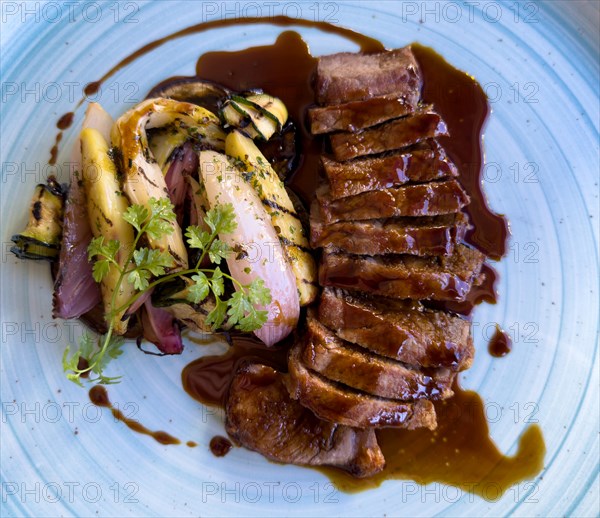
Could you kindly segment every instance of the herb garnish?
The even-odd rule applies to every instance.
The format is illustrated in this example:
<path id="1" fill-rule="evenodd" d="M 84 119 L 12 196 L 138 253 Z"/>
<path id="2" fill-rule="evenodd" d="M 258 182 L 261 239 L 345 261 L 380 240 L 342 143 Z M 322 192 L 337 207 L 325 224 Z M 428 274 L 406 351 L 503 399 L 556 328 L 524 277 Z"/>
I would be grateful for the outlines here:
<path id="1" fill-rule="evenodd" d="M 71 354 L 71 348 L 67 346 L 63 355 L 63 367 L 68 379 L 83 387 L 81 377 L 92 374 L 89 379 L 90 383 L 109 384 L 119 383 L 121 376 L 109 377 L 104 375 L 104 370 L 108 363 L 122 354 L 123 338 L 114 334 L 113 317 L 129 307 L 148 290 L 179 277 L 189 277 L 193 282 L 187 291 L 186 299 L 196 305 L 212 293 L 215 300 L 215 307 L 207 316 L 206 322 L 214 331 L 226 323 L 227 327 L 249 332 L 260 328 L 267 321 L 267 311 L 256 308 L 260 305 L 268 305 L 271 301 L 270 289 L 266 288 L 262 279 L 256 279 L 249 284 L 244 285 L 220 269 L 219 265 L 232 251 L 230 247 L 218 238 L 219 234 L 231 234 L 237 227 L 232 204 L 218 205 L 208 211 L 204 220 L 210 232 L 198 226 L 189 226 L 185 234 L 190 248 L 201 250 L 201 254 L 194 268 L 165 274 L 175 263 L 175 259 L 169 252 L 145 247 L 136 248 L 144 235 L 155 241 L 173 232 L 172 224 L 176 218 L 171 202 L 167 199 L 150 198 L 148 207 L 140 205 L 131 205 L 122 217 L 136 229 L 137 234 L 123 267 L 115 260 L 122 244 L 116 240 L 105 241 L 102 236 L 93 239 L 88 248 L 89 260 L 94 260 L 93 275 L 96 282 L 101 282 L 108 275 L 111 265 L 118 269 L 119 275 L 113 290 L 111 309 L 105 316 L 109 326 L 106 334 L 96 338 L 86 333 L 80 339 L 78 348 Z M 116 297 L 125 279 L 133 285 L 136 292 L 123 306 L 115 308 Z M 231 297 L 224 299 L 226 279 L 237 288 Z M 207 255 L 211 262 L 217 266 L 213 268 L 199 268 Z M 81 358 L 87 362 L 86 368 L 79 368 Z"/>

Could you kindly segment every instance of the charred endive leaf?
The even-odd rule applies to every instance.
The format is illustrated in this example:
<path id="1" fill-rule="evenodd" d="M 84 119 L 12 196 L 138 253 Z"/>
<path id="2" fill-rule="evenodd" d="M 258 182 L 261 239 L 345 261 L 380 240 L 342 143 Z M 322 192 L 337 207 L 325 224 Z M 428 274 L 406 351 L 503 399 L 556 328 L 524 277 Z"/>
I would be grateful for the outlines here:
<path id="1" fill-rule="evenodd" d="M 302 224 L 297 214 L 283 183 L 279 178 L 267 160 L 251 139 L 234 130 L 226 138 L 226 153 L 238 161 L 246 179 L 258 194 L 263 205 L 270 217 L 291 267 L 295 277 L 301 306 L 309 305 L 316 297 L 318 290 L 316 280 L 317 273 L 314 259 L 310 253 L 309 244 Z"/>
<path id="2" fill-rule="evenodd" d="M 118 180 L 116 167 L 110 157 L 108 144 L 98 130 L 86 128 L 80 134 L 82 157 L 84 190 L 86 195 L 88 216 L 94 238 L 103 237 L 104 243 L 117 242 L 118 249 L 113 257 L 121 269 L 125 268 L 127 259 L 131 253 L 134 241 L 133 227 L 123 217 L 129 207 L 129 203 L 120 188 Z M 127 328 L 127 319 L 122 320 L 125 309 L 115 314 L 113 309 L 122 307 L 135 294 L 135 289 L 126 279 L 122 281 L 113 303 L 113 295 L 120 273 L 115 264 L 107 265 L 108 272 L 101 280 L 102 297 L 107 318 L 111 320 L 116 334 L 124 334 Z"/>
<path id="3" fill-rule="evenodd" d="M 151 197 L 158 200 L 168 198 L 168 192 L 163 172 L 149 148 L 147 134 L 148 129 L 170 126 L 177 132 L 182 132 L 199 142 L 202 147 L 220 150 L 224 149 L 225 135 L 219 124 L 219 119 L 211 112 L 197 105 L 163 98 L 157 98 L 144 101 L 121 116 L 114 125 L 111 134 L 112 143 L 119 149 L 122 168 L 124 174 L 123 188 L 131 203 L 148 207 Z M 156 239 L 150 239 L 151 247 L 169 253 L 174 257 L 176 268 L 186 268 L 188 263 L 187 253 L 183 241 L 181 229 L 176 222 L 172 222 L 173 232 Z"/>
<path id="4" fill-rule="evenodd" d="M 15 244 L 10 250 L 20 259 L 45 260 L 54 260 L 58 257 L 62 232 L 62 223 L 64 208 L 64 195 L 61 187 L 54 177 L 50 177 L 46 185 L 42 184 L 37 185 L 31 202 L 28 224 L 24 231 L 19 234 L 13 235 L 11 239 Z"/>
<path id="5" fill-rule="evenodd" d="M 153 306 L 162 308 L 189 327 L 193 330 L 199 332 L 213 332 L 214 330 L 211 326 L 207 324 L 207 317 L 211 311 L 215 310 L 215 299 L 211 294 L 196 304 L 190 301 L 190 291 L 193 287 L 195 283 L 190 278 L 181 276 L 168 283 L 158 286 L 154 291 L 152 295 L 152 302 Z M 226 322 L 221 328 L 228 329 Z"/>
<path id="6" fill-rule="evenodd" d="M 151 131 L 148 136 L 149 148 L 158 165 L 166 176 L 170 161 L 174 151 L 185 143 L 189 138 L 187 134 L 172 127 L 168 126 Z"/>

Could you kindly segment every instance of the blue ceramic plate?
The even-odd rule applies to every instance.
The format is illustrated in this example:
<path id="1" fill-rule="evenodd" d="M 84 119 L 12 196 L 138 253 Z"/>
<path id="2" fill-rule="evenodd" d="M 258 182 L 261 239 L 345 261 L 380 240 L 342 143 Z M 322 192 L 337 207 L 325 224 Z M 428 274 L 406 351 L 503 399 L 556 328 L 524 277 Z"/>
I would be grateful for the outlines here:
<path id="1" fill-rule="evenodd" d="M 213 2 L 16 2 L 2 1 L 2 113 L 1 117 L 2 215 L 1 511 L 1 516 L 303 516 L 427 516 L 431 515 L 472 516 L 593 516 L 598 514 L 598 120 L 598 4 L 594 2 L 368 2 Z M 273 13 L 333 22 L 378 38 L 390 48 L 416 41 L 433 47 L 455 66 L 471 73 L 485 87 L 494 108 L 486 130 L 486 188 L 493 208 L 508 215 L 512 231 L 510 253 L 498 266 L 501 276 L 499 304 L 479 307 L 473 328 L 478 352 L 474 366 L 463 375 L 464 384 L 484 396 L 493 437 L 502 451 L 513 453 L 520 433 L 531 422 L 540 422 L 548 448 L 544 470 L 535 481 L 516 485 L 495 503 L 436 483 L 423 488 L 409 481 L 388 481 L 376 490 L 350 495 L 336 491 L 322 474 L 306 469 L 271 464 L 257 454 L 237 448 L 224 458 L 214 458 L 206 446 L 213 435 L 222 432 L 222 415 L 191 400 L 181 389 L 180 370 L 191 359 L 223 349 L 218 343 L 200 347 L 190 342 L 180 358 L 152 358 L 130 347 L 109 373 L 124 376 L 122 383 L 109 389 L 111 398 L 127 415 L 200 446 L 163 446 L 126 428 L 108 413 L 89 404 L 86 392 L 65 380 L 60 363 L 64 346 L 82 332 L 78 325 L 51 320 L 51 281 L 47 265 L 18 261 L 8 252 L 10 235 L 24 228 L 27 205 L 34 185 L 53 172 L 66 179 L 65 166 L 82 114 L 79 110 L 74 125 L 65 135 L 56 170 L 46 165 L 58 117 L 73 108 L 85 84 L 101 77 L 112 65 L 147 42 L 207 19 Z M 167 76 L 192 74 L 197 56 L 207 50 L 237 50 L 273 42 L 281 30 L 267 24 L 215 30 L 170 42 L 119 71 L 96 97 L 114 117 L 142 98 L 151 86 Z M 351 44 L 313 29 L 299 29 L 316 55 L 354 49 Z M 485 347 L 497 321 L 514 336 L 514 352 L 502 359 L 491 359 Z"/>

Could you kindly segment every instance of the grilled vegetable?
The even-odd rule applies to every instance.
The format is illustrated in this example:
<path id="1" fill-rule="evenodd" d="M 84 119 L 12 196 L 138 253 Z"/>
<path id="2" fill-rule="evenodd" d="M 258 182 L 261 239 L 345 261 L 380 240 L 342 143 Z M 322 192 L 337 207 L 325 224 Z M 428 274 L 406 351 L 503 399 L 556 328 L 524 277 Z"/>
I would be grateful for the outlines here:
<path id="1" fill-rule="evenodd" d="M 209 296 L 198 304 L 194 304 L 187 299 L 188 292 L 188 288 L 194 284 L 192 280 L 186 277 L 179 277 L 173 281 L 160 286 L 152 293 L 152 303 L 154 307 L 163 309 L 169 313 L 184 324 L 199 332 L 212 332 L 211 327 L 206 324 L 206 318 L 209 312 L 213 310 L 215 306 L 214 298 Z"/>
<path id="2" fill-rule="evenodd" d="M 90 224 L 94 237 L 103 236 L 105 244 L 112 240 L 118 240 L 120 246 L 115 258 L 121 269 L 126 267 L 126 261 L 134 242 L 133 227 L 122 218 L 129 205 L 119 185 L 116 166 L 110 158 L 108 144 L 99 131 L 88 127 L 80 133 L 82 156 L 82 178 L 87 201 L 87 208 Z M 113 315 L 113 308 L 118 308 L 127 303 L 135 293 L 133 286 L 124 278 L 112 305 L 113 295 L 119 276 L 119 271 L 115 265 L 110 265 L 109 272 L 103 279 L 101 283 L 102 296 L 106 315 L 111 317 L 115 334 L 124 334 L 127 329 L 127 319 L 122 320 L 125 310 Z"/>
<path id="3" fill-rule="evenodd" d="M 304 230 L 284 185 L 266 159 L 258 149 L 252 140 L 237 131 L 233 131 L 226 138 L 226 154 L 241 162 L 245 172 L 244 176 L 257 192 L 265 209 L 269 215 L 291 266 L 295 277 L 301 305 L 309 305 L 315 298 L 318 291 L 316 280 L 317 275 L 315 262 L 310 252 L 308 241 Z"/>
<path id="4" fill-rule="evenodd" d="M 148 135 L 148 142 L 150 151 L 165 176 L 167 171 L 174 151 L 185 143 L 188 138 L 187 134 L 169 126 L 153 130 Z"/>
<path id="5" fill-rule="evenodd" d="M 175 81 L 171 80 L 159 85 L 149 93 L 148 98 L 155 98 L 162 97 L 195 104 L 215 113 L 222 102 L 231 92 L 221 85 L 210 81 L 185 78 L 183 78 Z"/>
<path id="6" fill-rule="evenodd" d="M 288 116 L 288 112 L 284 103 L 279 99 L 264 93 L 258 93 L 246 96 L 246 100 L 259 106 L 265 114 L 268 117 L 274 120 L 278 125 L 277 131 L 281 131 L 281 129 L 287 120 Z"/>
<path id="7" fill-rule="evenodd" d="M 203 147 L 223 150 L 225 135 L 216 116 L 207 110 L 196 105 L 162 98 L 157 98 L 144 101 L 120 117 L 113 127 L 111 136 L 113 144 L 121 150 L 121 162 L 124 175 L 124 190 L 131 203 L 148 207 L 149 198 L 161 199 L 169 196 L 163 172 L 157 163 L 148 146 L 146 130 L 159 127 L 170 126 L 177 131 L 185 133 L 191 138 L 198 140 Z M 173 223 L 173 232 L 157 240 L 150 240 L 151 247 L 170 252 L 175 258 L 176 267 L 184 269 L 187 265 L 187 253 L 183 242 L 181 229 L 177 223 Z"/>
<path id="8" fill-rule="evenodd" d="M 71 159 L 70 180 L 63 221 L 63 234 L 53 294 L 53 317 L 66 319 L 77 318 L 85 314 L 101 303 L 101 291 L 92 274 L 92 266 L 88 259 L 88 246 L 92 238 L 92 232 L 88 221 L 85 197 L 81 180 L 81 140 L 77 138 L 73 146 Z M 89 127 L 97 129 L 104 136 L 105 140 L 110 141 L 110 132 L 113 122 L 112 117 L 97 103 L 90 103 L 87 107 L 81 129 Z"/>
<path id="9" fill-rule="evenodd" d="M 266 323 L 254 333 L 269 347 L 284 338 L 296 327 L 299 316 L 299 304 L 295 281 L 290 265 L 286 259 L 271 221 L 255 191 L 249 183 L 245 182 L 235 162 L 224 155 L 210 151 L 202 151 L 200 155 L 200 171 L 206 191 L 206 195 L 212 209 L 218 206 L 231 204 L 233 210 L 236 229 L 232 234 L 219 235 L 220 240 L 229 246 L 234 252 L 227 257 L 227 263 L 231 274 L 241 285 L 247 285 L 258 279 L 263 279 L 265 287 L 269 289 L 271 302 L 263 308 L 268 312 Z"/>
<path id="10" fill-rule="evenodd" d="M 282 101 L 274 97 L 262 93 L 260 94 L 253 94 L 246 97 L 236 95 L 232 95 L 225 103 L 221 113 L 222 118 L 227 126 L 237 128 L 252 139 L 269 140 L 273 134 L 281 130 L 283 125 L 287 119 L 287 110 Z"/>
<path id="11" fill-rule="evenodd" d="M 50 177 L 46 185 L 42 184 L 37 185 L 32 199 L 29 219 L 26 229 L 19 234 L 14 235 L 11 239 L 15 244 L 10 250 L 21 259 L 44 260 L 54 260 L 58 258 L 62 231 L 62 223 L 64 208 L 64 195 L 61 187 L 54 177 Z"/>

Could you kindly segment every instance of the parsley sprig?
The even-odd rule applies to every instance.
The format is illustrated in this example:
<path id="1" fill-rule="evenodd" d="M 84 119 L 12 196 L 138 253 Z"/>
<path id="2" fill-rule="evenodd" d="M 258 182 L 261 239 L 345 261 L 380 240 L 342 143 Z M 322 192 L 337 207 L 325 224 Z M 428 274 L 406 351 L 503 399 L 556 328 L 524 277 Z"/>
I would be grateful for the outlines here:
<path id="1" fill-rule="evenodd" d="M 93 239 L 88 248 L 88 257 L 93 263 L 93 277 L 96 282 L 103 282 L 113 265 L 119 273 L 113 292 L 110 311 L 105 314 L 109 326 L 105 335 L 95 338 L 88 334 L 83 335 L 76 350 L 72 354 L 68 345 L 63 355 L 63 368 L 69 380 L 82 385 L 81 379 L 88 376 L 91 383 L 110 384 L 119 382 L 120 378 L 104 376 L 104 370 L 108 363 L 122 354 L 123 339 L 114 334 L 114 317 L 129 307 L 143 294 L 159 285 L 185 276 L 193 282 L 186 291 L 186 298 L 190 303 L 198 304 L 212 294 L 215 301 L 214 309 L 207 314 L 206 323 L 215 330 L 223 326 L 249 332 L 260 328 L 267 321 L 267 311 L 258 308 L 271 302 L 270 291 L 259 277 L 246 286 L 220 269 L 220 264 L 232 251 L 228 244 L 219 239 L 219 235 L 232 234 L 237 228 L 232 204 L 219 205 L 208 211 L 204 220 L 206 227 L 189 226 L 185 233 L 189 248 L 200 250 L 200 256 L 193 268 L 173 272 L 169 272 L 175 265 L 175 258 L 167 251 L 138 246 L 144 236 L 155 241 L 173 232 L 173 224 L 176 219 L 171 202 L 167 199 L 151 199 L 147 206 L 131 205 L 122 217 L 136 229 L 136 236 L 122 268 L 116 257 L 121 248 L 121 243 L 116 240 L 105 241 L 104 237 L 100 236 Z M 116 297 L 125 280 L 137 291 L 123 306 L 115 308 Z M 231 282 L 236 290 L 230 297 L 226 298 L 225 281 Z M 207 255 L 214 268 L 201 268 Z"/>

